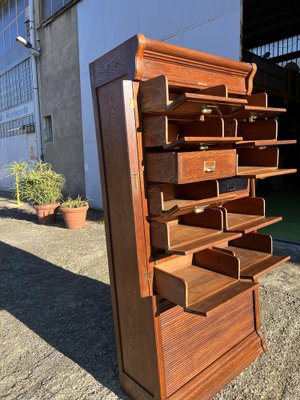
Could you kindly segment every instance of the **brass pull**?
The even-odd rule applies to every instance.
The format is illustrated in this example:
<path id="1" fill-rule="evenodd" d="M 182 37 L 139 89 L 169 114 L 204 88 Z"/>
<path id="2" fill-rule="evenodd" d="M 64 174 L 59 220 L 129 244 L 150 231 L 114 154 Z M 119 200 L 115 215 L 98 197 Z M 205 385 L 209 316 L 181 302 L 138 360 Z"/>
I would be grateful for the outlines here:
<path id="1" fill-rule="evenodd" d="M 194 213 L 198 214 L 204 212 L 205 208 L 206 207 L 196 206 L 194 208 Z"/>
<path id="2" fill-rule="evenodd" d="M 228 183 L 227 186 L 227 190 L 230 191 L 235 191 L 236 189 L 235 183 Z"/>
<path id="3" fill-rule="evenodd" d="M 214 172 L 216 169 L 216 161 L 205 161 L 204 164 L 204 172 Z"/>

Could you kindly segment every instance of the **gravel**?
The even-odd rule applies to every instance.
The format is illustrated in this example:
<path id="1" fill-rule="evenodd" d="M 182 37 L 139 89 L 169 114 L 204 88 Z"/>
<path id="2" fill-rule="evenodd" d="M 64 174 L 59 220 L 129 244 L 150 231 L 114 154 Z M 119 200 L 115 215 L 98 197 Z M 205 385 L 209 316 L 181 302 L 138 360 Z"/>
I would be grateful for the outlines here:
<path id="1" fill-rule="evenodd" d="M 30 207 L 24 205 L 19 208 L 8 198 L 0 197 L 0 305 L 0 400 L 100 400 L 129 399 L 119 388 L 112 318 L 104 226 L 101 213 L 91 212 L 85 228 L 78 231 L 65 230 L 61 220 L 54 226 L 43 226 L 36 223 L 36 218 Z M 252 400 L 271 399 L 298 400 L 300 396 L 299 336 L 300 292 L 299 245 L 275 242 L 276 253 L 293 255 L 291 261 L 267 274 L 261 280 L 260 294 L 262 327 L 266 335 L 269 351 L 259 358 L 216 396 L 215 400 Z"/>

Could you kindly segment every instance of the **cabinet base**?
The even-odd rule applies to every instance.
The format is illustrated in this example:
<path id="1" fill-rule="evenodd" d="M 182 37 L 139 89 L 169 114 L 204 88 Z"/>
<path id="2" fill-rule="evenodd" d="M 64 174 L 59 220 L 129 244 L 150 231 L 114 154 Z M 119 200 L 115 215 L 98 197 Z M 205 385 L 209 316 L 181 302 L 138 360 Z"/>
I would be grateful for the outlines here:
<path id="1" fill-rule="evenodd" d="M 134 400 L 148 400 L 152 399 L 159 400 L 209 400 L 249 365 L 260 355 L 266 351 L 266 347 L 264 346 L 260 337 L 257 332 L 253 332 L 238 344 L 183 386 L 169 397 L 152 395 L 146 391 L 126 374 L 122 374 L 121 381 L 121 386 L 124 392 Z"/>

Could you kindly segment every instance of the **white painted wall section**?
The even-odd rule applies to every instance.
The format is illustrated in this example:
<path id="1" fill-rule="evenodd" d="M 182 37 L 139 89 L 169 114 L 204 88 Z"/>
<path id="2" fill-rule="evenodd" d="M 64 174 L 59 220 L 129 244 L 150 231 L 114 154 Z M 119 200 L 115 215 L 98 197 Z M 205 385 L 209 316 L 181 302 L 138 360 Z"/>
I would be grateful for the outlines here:
<path id="1" fill-rule="evenodd" d="M 213 0 L 206 2 L 195 0 L 167 0 L 163 1 L 153 0 L 129 0 L 125 1 L 119 0 L 83 0 L 77 5 L 78 15 L 78 24 L 82 111 L 86 190 L 86 194 L 90 201 L 91 206 L 102 209 L 102 202 L 94 121 L 91 92 L 90 88 L 89 63 L 137 33 L 142 33 L 147 37 L 221 56 L 237 60 L 240 60 L 240 0 Z"/>

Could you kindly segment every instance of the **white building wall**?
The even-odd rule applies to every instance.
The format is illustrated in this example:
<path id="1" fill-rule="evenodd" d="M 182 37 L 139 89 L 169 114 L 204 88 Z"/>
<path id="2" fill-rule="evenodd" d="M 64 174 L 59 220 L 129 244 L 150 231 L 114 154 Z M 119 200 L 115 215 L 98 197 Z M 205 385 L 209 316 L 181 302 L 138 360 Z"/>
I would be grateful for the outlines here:
<path id="1" fill-rule="evenodd" d="M 167 0 L 163 1 L 155 0 L 123 0 L 82 0 L 78 5 L 78 26 L 81 90 L 82 102 L 82 115 L 84 150 L 86 193 L 92 207 L 102 208 L 102 202 L 97 151 L 89 73 L 89 63 L 137 33 L 141 33 L 150 38 L 237 60 L 240 60 L 240 0 L 211 0 L 207 2 L 196 0 Z"/>

